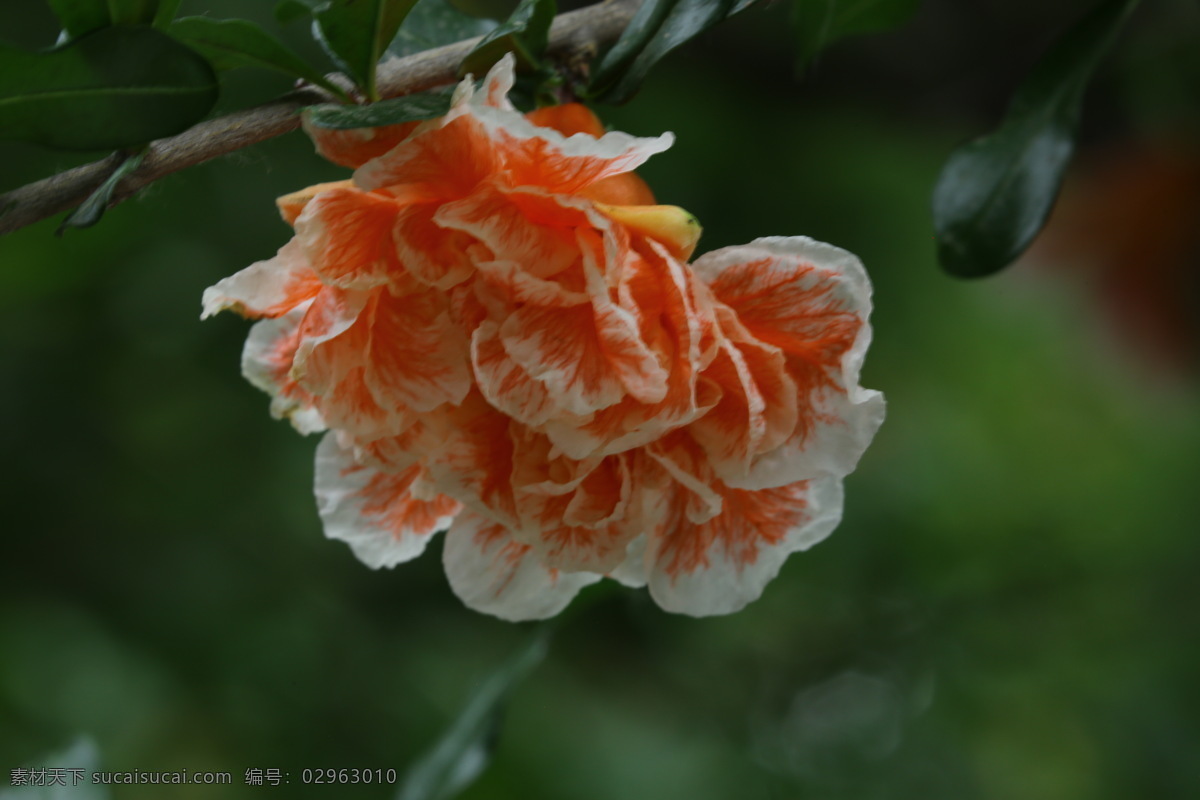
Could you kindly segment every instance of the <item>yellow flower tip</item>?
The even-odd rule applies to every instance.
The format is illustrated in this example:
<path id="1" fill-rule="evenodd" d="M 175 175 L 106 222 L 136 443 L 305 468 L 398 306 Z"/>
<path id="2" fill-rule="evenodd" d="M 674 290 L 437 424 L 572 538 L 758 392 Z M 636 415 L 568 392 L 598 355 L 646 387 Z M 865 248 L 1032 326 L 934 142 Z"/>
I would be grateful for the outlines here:
<path id="1" fill-rule="evenodd" d="M 292 193 L 277 198 L 276 203 L 282 217 L 289 225 L 293 225 L 309 201 L 318 194 L 335 188 L 350 187 L 354 184 L 352 179 L 339 181 L 320 183 Z"/>
<path id="2" fill-rule="evenodd" d="M 609 205 L 597 203 L 597 208 L 609 218 L 661 243 L 678 259 L 685 261 L 691 256 L 701 236 L 702 228 L 697 218 L 681 207 L 668 205 Z"/>

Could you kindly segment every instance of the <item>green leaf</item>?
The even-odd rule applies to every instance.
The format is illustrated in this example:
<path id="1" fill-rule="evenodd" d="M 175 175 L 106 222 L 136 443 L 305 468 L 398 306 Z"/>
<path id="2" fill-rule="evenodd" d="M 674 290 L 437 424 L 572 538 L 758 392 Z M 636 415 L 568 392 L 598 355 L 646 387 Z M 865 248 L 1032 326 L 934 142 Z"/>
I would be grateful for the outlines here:
<path id="1" fill-rule="evenodd" d="M 109 11 L 107 0 L 47 0 L 69 38 L 77 38 L 92 31 L 111 25 L 112 21 Z"/>
<path id="2" fill-rule="evenodd" d="M 332 104 L 313 106 L 305 109 L 304 114 L 311 123 L 323 128 L 336 129 L 346 129 L 382 126 L 435 118 L 445 115 L 450 107 L 451 94 L 443 92 L 426 92 L 377 102 L 365 105 L 342 105 Z"/>
<path id="3" fill-rule="evenodd" d="M 460 77 L 469 73 L 482 76 L 507 53 L 513 52 L 521 64 L 527 67 L 537 68 L 548 43 L 549 28 L 557 12 L 555 0 L 522 0 L 507 20 L 491 31 L 467 55 L 459 69 Z"/>
<path id="4" fill-rule="evenodd" d="M 487 34 L 499 25 L 498 21 L 470 16 L 444 0 L 419 0 L 416 4 L 387 49 L 388 54 L 401 57 Z"/>
<path id="5" fill-rule="evenodd" d="M 1091 75 L 1138 0 L 1105 0 L 1054 45 L 1017 91 L 998 130 L 961 146 L 947 160 L 933 192 L 933 213 L 939 259 L 944 270 L 959 277 L 981 277 L 997 272 L 1017 258 L 1040 231 L 1052 207 L 1073 151 L 1083 95 Z"/>
<path id="6" fill-rule="evenodd" d="M 374 101 L 379 99 L 375 86 L 376 65 L 417 0 L 331 0 L 314 12 L 319 40 L 336 63 L 354 80 L 368 100 Z"/>
<path id="7" fill-rule="evenodd" d="M 158 9 L 159 0 L 106 0 L 113 25 L 128 25 L 149 24 L 154 23 Z"/>
<path id="8" fill-rule="evenodd" d="M 164 29 L 169 26 L 174 19 L 178 10 L 181 0 L 159 0 L 157 10 L 153 22 L 155 28 Z"/>
<path id="9" fill-rule="evenodd" d="M 55 233 L 61 236 L 67 228 L 85 228 L 96 224 L 101 218 L 111 202 L 113 193 L 121 180 L 140 165 L 145 155 L 145 148 L 126 158 L 98 188 L 78 207 L 65 218 Z"/>
<path id="10" fill-rule="evenodd" d="M 900 25 L 910 19 L 921 4 L 921 0 L 793 0 L 792 19 L 796 32 L 798 54 L 797 61 L 801 67 L 810 63 L 819 52 L 844 37 L 887 30 Z"/>
<path id="11" fill-rule="evenodd" d="M 616 104 L 624 102 L 633 96 L 652 67 L 669 52 L 733 14 L 748 7 L 752 3 L 735 0 L 645 0 L 617 43 L 604 57 L 592 80 L 589 95 L 594 99 Z"/>
<path id="12" fill-rule="evenodd" d="M 121 149 L 180 132 L 205 116 L 217 98 L 218 86 L 212 69 L 205 59 L 171 37 L 148 26 L 114 26 L 101 29 L 49 51 L 33 53 L 0 46 L 0 140 L 22 140 L 65 149 Z"/>
<path id="13" fill-rule="evenodd" d="M 279 24 L 285 24 L 312 16 L 316 0 L 309 0 L 305 2 L 301 0 L 279 0 L 274 7 L 274 15 Z"/>
<path id="14" fill-rule="evenodd" d="M 419 759 L 410 769 L 396 798 L 400 800 L 442 800 L 453 797 L 477 778 L 486 767 L 494 752 L 503 721 L 504 706 L 513 688 L 545 658 L 548 647 L 544 629 L 508 662 L 492 673 L 467 704 L 457 719 L 431 751 Z"/>
<path id="15" fill-rule="evenodd" d="M 300 57 L 255 23 L 242 19 L 218 20 L 206 17 L 196 16 L 179 19 L 168 29 L 172 35 L 206 57 L 218 72 L 243 67 L 259 67 L 273 70 L 297 77 L 319 86 L 340 97 L 347 97 L 343 91 L 325 79 L 323 75 L 310 66 Z"/>

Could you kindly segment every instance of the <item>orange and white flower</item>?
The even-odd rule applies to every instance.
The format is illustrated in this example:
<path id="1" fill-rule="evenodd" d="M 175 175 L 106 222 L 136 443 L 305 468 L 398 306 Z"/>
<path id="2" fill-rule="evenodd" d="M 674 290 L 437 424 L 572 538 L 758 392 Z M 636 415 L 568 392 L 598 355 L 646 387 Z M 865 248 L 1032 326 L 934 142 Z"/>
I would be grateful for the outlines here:
<path id="1" fill-rule="evenodd" d="M 823 539 L 841 520 L 841 479 L 853 469 L 883 418 L 883 396 L 857 385 L 869 339 L 870 283 L 859 261 L 847 252 L 802 237 L 762 239 L 707 254 L 688 264 L 700 228 L 687 211 L 658 204 L 633 169 L 672 144 L 671 134 L 649 139 L 607 132 L 582 105 L 566 105 L 522 115 L 508 103 L 514 63 L 509 56 L 493 68 L 479 90 L 465 80 L 444 118 L 357 132 L 306 127 L 323 156 L 355 170 L 352 180 L 315 186 L 280 199 L 280 210 L 296 234 L 276 255 L 217 283 L 204 293 L 204 317 L 227 308 L 256 319 L 242 358 L 246 378 L 272 395 L 271 411 L 305 433 L 328 430 L 317 451 L 315 493 L 327 536 L 345 541 L 370 567 L 391 566 L 419 555 L 436 532 L 446 531 L 444 560 L 451 587 L 469 606 L 511 620 L 556 615 L 582 587 L 606 576 L 648 591 L 667 610 L 697 615 L 729 613 L 758 597 L 789 554 Z"/>

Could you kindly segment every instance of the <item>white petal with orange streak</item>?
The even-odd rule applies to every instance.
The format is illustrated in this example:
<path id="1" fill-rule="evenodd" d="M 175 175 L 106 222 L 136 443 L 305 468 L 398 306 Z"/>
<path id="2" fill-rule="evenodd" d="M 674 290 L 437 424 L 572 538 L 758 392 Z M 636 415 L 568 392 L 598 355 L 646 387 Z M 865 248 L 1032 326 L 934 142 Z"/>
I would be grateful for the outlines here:
<path id="1" fill-rule="evenodd" d="M 498 325 L 486 320 L 478 326 L 472 335 L 471 352 L 475 379 L 482 394 L 492 406 L 518 421 L 531 426 L 540 426 L 561 410 L 543 383 L 534 380 L 506 353 L 500 340 Z"/>
<path id="2" fill-rule="evenodd" d="M 886 408 L 881 393 L 858 386 L 861 367 L 872 336 L 869 324 L 871 285 L 859 259 L 844 250 L 803 237 L 772 237 L 706 254 L 692 266 L 711 285 L 717 298 L 734 310 L 745 329 L 760 340 L 780 348 L 786 354 L 789 374 L 797 384 L 799 419 L 795 434 L 775 449 L 756 457 L 746 477 L 728 479 L 730 484 L 748 488 L 778 486 L 822 474 L 842 476 L 851 472 L 882 422 Z"/>
<path id="3" fill-rule="evenodd" d="M 480 182 L 493 176 L 500 167 L 499 156 L 486 127 L 470 113 L 452 113 L 445 117 L 420 126 L 409 138 L 387 153 L 366 163 L 354 173 L 354 183 L 366 192 L 382 189 L 397 193 L 391 187 L 403 187 L 401 194 L 410 200 L 421 198 L 430 201 L 465 197 Z"/>
<path id="4" fill-rule="evenodd" d="M 556 193 L 572 194 L 607 177 L 633 171 L 654 155 L 668 150 L 675 140 L 673 134 L 666 133 L 654 138 L 642 138 L 619 132 L 610 132 L 598 139 L 582 133 L 566 137 L 552 129 L 535 126 L 518 112 L 489 107 L 475 107 L 471 111 L 487 130 L 497 151 L 502 157 L 506 182 L 512 186 L 537 186 Z"/>
<path id="5" fill-rule="evenodd" d="M 442 412 L 441 441 L 436 456 L 429 459 L 426 466 L 433 481 L 440 491 L 456 499 L 477 512 L 514 528 L 520 527 L 512 485 L 514 446 L 511 430 L 517 423 L 493 408 L 478 393 L 472 392 L 459 407 L 449 407 Z"/>
<path id="6" fill-rule="evenodd" d="M 360 322 L 360 317 L 371 301 L 372 292 L 349 291 L 328 287 L 320 292 L 306 312 L 300 326 L 298 347 L 292 369 L 292 377 L 308 390 L 317 395 L 327 393 L 349 371 L 362 365 L 365 354 L 367 328 L 366 321 Z"/>
<path id="7" fill-rule="evenodd" d="M 326 537 L 346 542 L 361 561 L 372 568 L 391 567 L 420 556 L 434 534 L 449 528 L 462 507 L 445 497 L 429 501 L 414 498 L 408 490 L 419 467 L 409 468 L 413 475 L 384 473 L 356 463 L 351 450 L 340 446 L 337 433 L 331 432 L 324 437 L 317 450 L 314 490 Z"/>
<path id="8" fill-rule="evenodd" d="M 537 278 L 546 278 L 562 271 L 578 260 L 578 249 L 573 231 L 537 223 L 512 199 L 491 183 L 484 183 L 464 199 L 440 205 L 432 220 L 443 228 L 460 231 L 480 241 L 493 253 L 495 260 L 518 263 L 524 271 Z"/>
<path id="9" fill-rule="evenodd" d="M 626 546 L 625 556 L 621 563 L 608 572 L 606 576 L 630 588 L 641 588 L 646 586 L 648 581 L 648 574 L 645 555 L 648 539 L 647 534 L 642 534 L 631 540 Z"/>
<path id="10" fill-rule="evenodd" d="M 531 546 L 515 541 L 505 528 L 471 512 L 463 512 L 455 521 L 446 535 L 443 558 L 448 579 L 454 593 L 470 608 L 511 621 L 546 619 L 561 612 L 582 588 L 599 580 L 601 575 L 581 572 L 568 573 L 546 567 Z"/>
<path id="11" fill-rule="evenodd" d="M 411 409 L 418 412 L 429 411 L 444 403 L 460 404 L 472 385 L 469 346 L 466 335 L 451 319 L 446 298 L 440 293 L 431 291 L 396 297 L 385 291 L 377 295 L 371 322 L 365 380 L 377 401 L 384 409 Z"/>
<path id="12" fill-rule="evenodd" d="M 313 403 L 313 398 L 291 378 L 290 372 L 298 340 L 297 335 L 300 323 L 308 307 L 307 301 L 282 317 L 257 321 L 251 328 L 242 353 L 241 366 L 244 377 L 253 385 L 271 395 L 270 413 L 276 419 L 287 419 L 302 435 L 324 430 L 327 426 Z"/>
<path id="13" fill-rule="evenodd" d="M 366 440 L 393 436 L 405 424 L 407 417 L 396 409 L 385 409 L 376 401 L 365 380 L 366 367 L 356 366 L 345 372 L 319 400 L 323 415 L 332 428 Z"/>
<path id="14" fill-rule="evenodd" d="M 275 257 L 257 262 L 205 289 L 202 299 L 202 320 L 224 310 L 230 309 L 244 316 L 255 317 L 277 317 L 287 313 L 298 305 L 313 298 L 321 288 L 322 284 L 311 267 L 304 250 L 297 239 L 293 238 L 279 249 Z"/>
<path id="15" fill-rule="evenodd" d="M 348 289 L 367 289 L 394 281 L 399 285 L 405 285 L 407 275 L 397 256 L 392 237 L 396 217 L 402 207 L 389 197 L 359 190 L 351 186 L 342 186 L 320 193 L 310 200 L 295 222 L 296 238 L 303 247 L 314 270 L 325 284 Z"/>
<path id="16" fill-rule="evenodd" d="M 760 597 L 766 585 L 775 577 L 790 554 L 808 549 L 828 536 L 840 522 L 843 504 L 841 479 L 826 475 L 811 481 L 762 491 L 775 498 L 769 508 L 765 502 L 760 512 L 765 522 L 749 511 L 758 492 L 743 492 L 740 501 L 727 489 L 722 514 L 702 524 L 681 523 L 674 529 L 652 538 L 648 548 L 650 596 L 665 610 L 697 617 L 734 613 Z M 681 560 L 680 549 L 692 548 Z"/>
<path id="17" fill-rule="evenodd" d="M 570 308 L 522 307 L 509 316 L 500 327 L 500 338 L 506 352 L 531 378 L 541 383 L 564 410 L 581 415 L 613 405 L 625 395 L 625 389 L 607 359 L 597 327 L 597 316 L 589 304 Z M 617 326 L 621 320 L 611 319 Z"/>
<path id="18" fill-rule="evenodd" d="M 439 205 L 427 203 L 417 203 L 402 208 L 395 217 L 391 234 L 395 252 L 409 275 L 416 280 L 439 289 L 448 289 L 469 279 L 473 273 L 473 262 L 480 255 L 491 259 L 491 254 L 478 247 L 473 237 L 460 231 L 444 228 L 436 221 Z"/>

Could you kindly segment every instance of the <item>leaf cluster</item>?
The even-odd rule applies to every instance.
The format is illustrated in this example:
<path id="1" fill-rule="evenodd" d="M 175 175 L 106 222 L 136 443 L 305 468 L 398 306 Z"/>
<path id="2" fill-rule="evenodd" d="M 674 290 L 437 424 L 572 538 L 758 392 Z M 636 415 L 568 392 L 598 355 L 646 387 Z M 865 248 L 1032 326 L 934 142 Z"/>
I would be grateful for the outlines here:
<path id="1" fill-rule="evenodd" d="M 280 25 L 308 22 L 329 63 L 312 64 L 255 21 L 197 16 L 175 18 L 181 0 L 47 0 L 63 27 L 58 44 L 36 53 L 0 44 L 0 139 L 29 141 L 64 149 L 140 152 L 148 142 L 183 131 L 207 115 L 218 98 L 220 73 L 245 67 L 271 70 L 321 88 L 341 102 L 311 109 L 310 122 L 333 129 L 385 125 L 439 116 L 447 109 L 448 97 L 443 91 L 385 101 L 376 86 L 376 68 L 383 59 L 406 56 L 463 40 L 478 39 L 460 64 L 459 75 L 481 75 L 507 53 L 515 53 L 523 78 L 518 87 L 538 104 L 577 98 L 595 102 L 624 103 L 633 97 L 656 64 L 675 49 L 755 4 L 758 0 L 644 0 L 617 42 L 588 71 L 559 64 L 546 53 L 557 0 L 521 0 L 506 20 L 488 20 L 466 14 L 448 0 L 276 0 L 275 17 Z M 961 146 L 949 157 L 932 196 L 939 261 L 949 273 L 965 278 L 993 274 L 1018 257 L 1045 224 L 1072 156 L 1083 99 L 1090 77 L 1135 7 L 1138 0 L 1097 0 L 1094 10 L 1063 36 L 1017 91 L 997 130 Z M 919 10 L 921 0 L 790 0 L 798 70 L 810 66 L 825 49 L 847 37 L 888 30 L 904 24 Z M 75 227 L 94 223 L 108 204 L 126 165 L 64 224 Z M 329 64 L 343 73 L 340 81 L 325 76 Z"/>

